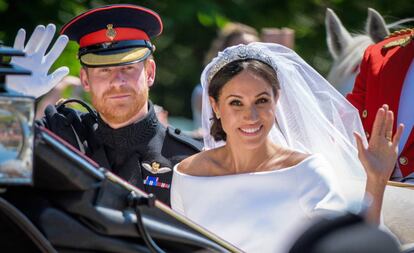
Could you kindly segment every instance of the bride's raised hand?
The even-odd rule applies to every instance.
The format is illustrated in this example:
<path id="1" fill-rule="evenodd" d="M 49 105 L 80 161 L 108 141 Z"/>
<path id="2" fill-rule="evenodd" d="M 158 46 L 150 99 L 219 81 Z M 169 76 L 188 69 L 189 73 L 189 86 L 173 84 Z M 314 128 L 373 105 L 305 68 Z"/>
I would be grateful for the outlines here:
<path id="1" fill-rule="evenodd" d="M 404 127 L 402 124 L 399 125 L 393 137 L 393 130 L 394 116 L 393 112 L 389 110 L 388 105 L 383 105 L 377 112 L 374 122 L 370 139 L 368 143 L 368 147 L 365 147 L 363 143 L 362 138 L 358 133 L 354 133 L 356 139 L 358 151 L 358 156 L 367 174 L 368 181 L 380 183 L 385 185 L 392 173 L 396 163 L 398 155 L 398 146 Z"/>

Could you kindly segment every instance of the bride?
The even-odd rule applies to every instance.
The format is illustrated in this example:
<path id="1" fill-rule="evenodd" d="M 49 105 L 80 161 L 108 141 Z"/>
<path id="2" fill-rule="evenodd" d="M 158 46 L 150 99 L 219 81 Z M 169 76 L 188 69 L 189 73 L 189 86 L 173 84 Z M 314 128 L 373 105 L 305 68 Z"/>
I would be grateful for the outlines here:
<path id="1" fill-rule="evenodd" d="M 203 95 L 203 128 L 207 134 L 204 139 L 205 151 L 187 158 L 174 168 L 171 196 L 172 208 L 220 236 L 244 251 L 251 252 L 286 252 L 306 226 L 312 215 L 321 210 L 348 211 L 360 212 L 365 194 L 371 202 L 366 214 L 368 220 L 378 223 L 385 186 L 396 161 L 398 144 L 403 128 L 401 124 L 392 137 L 393 115 L 386 105 L 379 109 L 369 144 L 367 145 L 357 111 L 318 74 L 295 53 L 289 49 L 276 44 L 254 43 L 227 48 L 205 68 L 202 75 Z"/>

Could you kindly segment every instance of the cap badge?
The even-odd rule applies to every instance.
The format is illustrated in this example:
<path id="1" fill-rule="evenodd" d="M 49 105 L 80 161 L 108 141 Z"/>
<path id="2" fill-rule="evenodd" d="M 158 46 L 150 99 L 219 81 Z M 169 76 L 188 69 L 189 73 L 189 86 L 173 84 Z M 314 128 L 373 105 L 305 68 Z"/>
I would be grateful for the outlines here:
<path id="1" fill-rule="evenodd" d="M 116 32 L 114 28 L 113 29 L 113 24 L 108 24 L 107 27 L 106 35 L 111 41 L 115 38 L 117 33 Z"/>

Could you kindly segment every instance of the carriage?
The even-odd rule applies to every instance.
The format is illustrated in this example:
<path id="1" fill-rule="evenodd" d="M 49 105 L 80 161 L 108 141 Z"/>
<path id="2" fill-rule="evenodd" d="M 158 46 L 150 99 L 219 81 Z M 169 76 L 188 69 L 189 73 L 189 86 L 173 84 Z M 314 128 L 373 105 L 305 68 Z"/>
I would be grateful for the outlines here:
<path id="1" fill-rule="evenodd" d="M 163 252 L 240 252 L 237 248 L 189 220 L 173 211 L 155 198 L 127 183 L 106 169 L 101 167 L 45 128 L 33 126 L 34 98 L 15 96 L 5 93 L 4 87 L 0 87 L 3 93 L 0 99 L 1 148 L 0 153 L 0 184 L 1 188 L 0 199 L 0 232 L 1 250 L 7 252 Z M 390 186 L 386 196 L 391 208 L 395 207 L 393 197 L 401 195 L 392 193 L 394 189 L 407 191 L 407 200 L 410 200 L 411 190 L 397 186 Z M 3 63 L 1 70 L 7 74 L 30 74 L 24 70 Z M 347 224 L 363 224 L 361 218 L 353 216 L 338 220 Z M 7 48 L 0 48 L 0 55 L 15 55 L 20 53 Z M 310 239 L 305 232 L 305 237 L 299 239 L 298 253 Z M 404 231 L 399 237 L 407 243 L 411 240 Z M 371 227 L 367 231 L 382 235 L 380 231 Z M 323 237 L 330 234 L 319 227 Z M 388 245 L 388 236 L 381 242 Z M 335 228 L 340 227 L 334 222 Z M 327 228 L 324 222 L 322 228 Z"/>

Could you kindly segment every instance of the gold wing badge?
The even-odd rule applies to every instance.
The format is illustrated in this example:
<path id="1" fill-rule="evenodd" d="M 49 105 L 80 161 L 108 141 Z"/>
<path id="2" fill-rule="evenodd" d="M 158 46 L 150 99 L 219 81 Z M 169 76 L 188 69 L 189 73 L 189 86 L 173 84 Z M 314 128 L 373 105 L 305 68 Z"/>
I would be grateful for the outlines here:
<path id="1" fill-rule="evenodd" d="M 141 162 L 142 167 L 148 171 L 153 174 L 161 174 L 166 173 L 171 171 L 171 168 L 167 167 L 161 167 L 160 163 L 153 161 L 151 164 L 143 162 L 142 164 Z"/>

